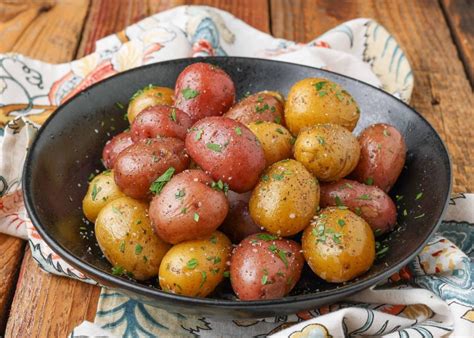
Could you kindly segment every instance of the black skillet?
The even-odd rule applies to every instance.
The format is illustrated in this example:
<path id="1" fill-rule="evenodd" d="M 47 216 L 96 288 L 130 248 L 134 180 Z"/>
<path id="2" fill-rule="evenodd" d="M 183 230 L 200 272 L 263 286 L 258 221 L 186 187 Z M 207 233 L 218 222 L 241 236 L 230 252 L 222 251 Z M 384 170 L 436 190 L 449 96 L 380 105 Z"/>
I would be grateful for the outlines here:
<path id="1" fill-rule="evenodd" d="M 26 206 L 33 223 L 47 244 L 65 260 L 91 278 L 103 285 L 117 290 L 135 299 L 172 311 L 203 316 L 234 318 L 253 318 L 287 314 L 313 308 L 338 300 L 386 279 L 413 259 L 437 229 L 448 201 L 451 184 L 450 160 L 445 146 L 437 133 L 423 117 L 407 105 L 383 91 L 359 81 L 330 72 L 305 66 L 268 60 L 234 57 L 181 59 L 153 64 L 128 71 L 107 79 L 84 90 L 59 108 L 44 124 L 31 147 L 24 167 L 23 186 Z M 178 75 L 187 65 L 204 60 L 221 67 L 233 78 L 239 99 L 248 91 L 275 90 L 286 94 L 293 83 L 307 77 L 323 77 L 339 83 L 353 95 L 362 110 L 356 133 L 375 121 L 393 124 L 404 135 L 408 150 L 406 166 L 391 194 L 405 196 L 399 203 L 398 228 L 385 238 L 391 249 L 365 275 L 344 284 L 328 284 L 306 270 L 297 286 L 288 297 L 275 300 L 245 302 L 235 300 L 226 282 L 208 299 L 180 296 L 164 292 L 147 284 L 112 275 L 111 266 L 101 255 L 93 235 L 81 236 L 79 228 L 84 226 L 82 219 L 81 202 L 87 187 L 87 176 L 96 169 L 102 170 L 100 159 L 103 146 L 110 137 L 129 127 L 123 117 L 125 112 L 118 103 L 126 104 L 134 92 L 150 83 L 173 88 Z M 418 192 L 423 192 L 424 199 L 414 200 Z M 402 215 L 406 208 L 407 216 Z"/>

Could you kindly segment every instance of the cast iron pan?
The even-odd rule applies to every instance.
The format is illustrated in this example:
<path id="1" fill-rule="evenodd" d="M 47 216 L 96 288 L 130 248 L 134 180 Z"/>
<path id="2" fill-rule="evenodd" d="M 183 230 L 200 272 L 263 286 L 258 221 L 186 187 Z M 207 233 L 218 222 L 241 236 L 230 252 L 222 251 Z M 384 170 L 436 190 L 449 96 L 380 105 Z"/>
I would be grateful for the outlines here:
<path id="1" fill-rule="evenodd" d="M 26 206 L 33 223 L 49 246 L 66 261 L 101 284 L 144 302 L 176 312 L 205 316 L 241 318 L 262 317 L 293 313 L 336 301 L 388 278 L 415 257 L 438 227 L 449 197 L 451 182 L 450 160 L 446 148 L 437 133 L 423 117 L 407 105 L 383 91 L 356 80 L 319 69 L 293 64 L 259 59 L 228 57 L 174 60 L 150 65 L 131 70 L 107 79 L 86 89 L 57 109 L 40 130 L 29 152 L 24 168 L 23 185 Z M 111 275 L 111 266 L 102 256 L 92 233 L 81 235 L 79 227 L 84 226 L 81 202 L 87 187 L 87 176 L 96 169 L 103 169 L 100 160 L 102 149 L 108 139 L 128 127 L 123 117 L 125 112 L 117 103 L 127 104 L 129 98 L 139 89 L 149 84 L 173 87 L 178 75 L 187 65 L 204 60 L 221 67 L 233 78 L 239 99 L 248 91 L 275 90 L 286 94 L 293 83 L 307 77 L 323 77 L 339 83 L 353 95 L 362 110 L 356 133 L 374 122 L 384 122 L 396 126 L 405 137 L 408 150 L 406 166 L 391 194 L 405 196 L 399 203 L 399 227 L 385 238 L 391 247 L 386 256 L 378 260 L 368 273 L 346 284 L 328 284 L 318 278 L 307 269 L 296 287 L 289 296 L 276 300 L 245 302 L 236 300 L 227 281 L 209 298 L 204 299 L 181 296 L 163 292 L 149 283 L 142 283 Z M 418 192 L 423 192 L 424 199 L 414 200 Z M 403 217 L 404 208 L 409 213 Z M 414 218 L 423 213 L 423 218 Z"/>

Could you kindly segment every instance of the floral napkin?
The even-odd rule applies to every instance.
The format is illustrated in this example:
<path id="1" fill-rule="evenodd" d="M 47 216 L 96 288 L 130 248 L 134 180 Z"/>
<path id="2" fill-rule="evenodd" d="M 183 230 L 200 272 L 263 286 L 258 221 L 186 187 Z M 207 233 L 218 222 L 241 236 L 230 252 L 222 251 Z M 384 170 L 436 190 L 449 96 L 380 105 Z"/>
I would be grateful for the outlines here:
<path id="1" fill-rule="evenodd" d="M 0 54 L 0 232 L 28 239 L 35 259 L 42 268 L 49 272 L 95 283 L 66 263 L 43 242 L 29 219 L 24 207 L 21 191 L 21 172 L 27 150 L 39 127 L 58 106 L 83 89 L 98 81 L 122 71 L 142 65 L 182 57 L 220 55 L 259 57 L 293 62 L 326 69 L 356 78 L 381 88 L 407 102 L 413 89 L 413 75 L 407 59 L 395 39 L 378 23 L 369 19 L 357 19 L 338 26 L 307 44 L 302 44 L 275 38 L 251 27 L 224 11 L 202 6 L 182 6 L 154 15 L 128 27 L 123 31 L 99 40 L 94 53 L 73 62 L 53 65 L 16 54 Z M 439 232 L 422 251 L 413 262 L 386 281 L 338 303 L 288 316 L 250 320 L 222 320 L 171 313 L 164 310 L 140 303 L 114 291 L 103 288 L 94 324 L 85 322 L 73 331 L 70 335 L 163 336 L 201 335 L 206 336 L 257 336 L 324 337 L 350 335 L 422 336 L 429 337 L 446 335 L 473 336 L 474 304 L 472 255 L 474 215 L 474 194 L 454 196 Z"/>

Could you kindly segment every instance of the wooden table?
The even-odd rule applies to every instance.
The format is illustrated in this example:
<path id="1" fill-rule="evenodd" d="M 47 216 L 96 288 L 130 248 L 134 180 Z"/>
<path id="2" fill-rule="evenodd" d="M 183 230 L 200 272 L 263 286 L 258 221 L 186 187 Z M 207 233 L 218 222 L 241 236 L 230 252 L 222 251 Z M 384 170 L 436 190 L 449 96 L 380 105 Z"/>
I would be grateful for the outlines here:
<path id="1" fill-rule="evenodd" d="M 472 89 L 474 70 L 474 2 L 470 0 L 346 0 L 342 1 L 320 0 L 244 0 L 240 1 L 222 0 L 151 0 L 147 1 L 129 0 L 0 0 L 0 52 L 17 52 L 52 63 L 69 61 L 92 52 L 97 39 L 120 30 L 151 14 L 182 4 L 205 4 L 227 10 L 256 28 L 282 38 L 303 42 L 308 41 L 340 23 L 353 18 L 368 17 L 376 19 L 392 33 L 405 51 L 414 70 L 415 82 L 412 105 L 431 122 L 448 146 L 453 162 L 455 192 L 474 192 L 474 103 Z M 0 234 L 0 336 L 17 337 L 48 337 L 65 336 L 83 320 L 93 321 L 100 289 L 80 282 L 43 273 L 36 265 L 24 241 Z"/>

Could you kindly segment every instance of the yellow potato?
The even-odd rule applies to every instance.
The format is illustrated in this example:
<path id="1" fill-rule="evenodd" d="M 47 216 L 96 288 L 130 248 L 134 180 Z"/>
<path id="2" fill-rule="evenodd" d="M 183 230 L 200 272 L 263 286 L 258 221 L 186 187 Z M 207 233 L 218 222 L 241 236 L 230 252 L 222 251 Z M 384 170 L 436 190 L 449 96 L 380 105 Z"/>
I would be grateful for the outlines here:
<path id="1" fill-rule="evenodd" d="M 256 224 L 265 228 L 268 232 L 282 236 L 291 236 L 303 230 L 309 223 L 319 205 L 320 189 L 317 181 L 305 168 L 302 164 L 294 160 L 283 160 L 272 165 L 261 177 L 259 182 L 253 191 L 250 199 L 249 206 L 250 215 Z"/>
<path id="2" fill-rule="evenodd" d="M 340 209 L 335 207 L 331 207 L 322 210 L 312 223 L 307 227 L 303 233 L 302 240 L 303 254 L 311 269 L 321 278 L 329 282 L 338 283 L 348 281 L 360 275 L 369 270 L 373 263 L 375 258 L 375 242 L 373 232 L 369 225 L 360 217 L 348 210 Z"/>
<path id="3" fill-rule="evenodd" d="M 249 129 L 253 132 L 261 144 L 263 149 L 267 166 L 284 159 L 290 158 L 292 154 L 291 152 L 294 139 L 287 129 L 280 125 L 275 123 L 261 121 L 263 122 L 253 122 L 248 125 Z"/>
<path id="4" fill-rule="evenodd" d="M 143 110 L 151 106 L 158 105 L 173 105 L 174 99 L 173 100 L 174 90 L 170 88 L 149 85 L 138 91 L 134 95 L 131 99 L 129 103 L 127 114 L 129 122 L 132 123 L 137 115 Z"/>
<path id="5" fill-rule="evenodd" d="M 321 181 L 336 181 L 346 176 L 353 171 L 359 161 L 360 151 L 360 146 L 355 136 L 346 129 L 338 125 L 330 124 L 323 124 L 314 126 L 301 132 L 296 139 L 294 150 L 294 157 L 300 162 Z"/>
<path id="6" fill-rule="evenodd" d="M 360 113 L 358 106 L 350 94 L 337 84 L 326 79 L 322 78 L 306 78 L 294 84 L 290 90 L 285 106 L 285 119 L 287 128 L 295 135 L 305 128 L 310 127 L 316 124 L 331 123 L 340 125 L 346 128 L 350 131 L 354 129 L 359 119 Z"/>
<path id="7" fill-rule="evenodd" d="M 228 263 L 231 253 L 232 245 L 229 239 L 219 231 L 215 231 L 212 235 L 202 239 L 194 240 L 183 242 L 173 246 L 168 252 L 163 259 L 159 271 L 159 284 L 164 291 L 188 296 L 205 297 L 213 291 L 219 283 L 223 280 L 225 271 L 228 271 Z"/>
<path id="8" fill-rule="evenodd" d="M 129 197 L 122 197 L 109 203 L 100 211 L 95 224 L 95 233 L 99 246 L 107 259 L 113 266 L 112 273 L 119 275 L 125 273 L 133 277 L 138 280 L 146 280 L 157 275 L 162 258 L 171 246 L 162 240 L 153 232 L 148 215 L 148 205 L 142 202 L 133 199 Z"/>
<path id="9" fill-rule="evenodd" d="M 83 210 L 84 214 L 89 221 L 95 222 L 97 216 L 103 207 L 108 203 L 118 198 L 126 196 L 120 191 L 114 180 L 114 172 L 110 170 L 107 170 L 94 177 L 89 184 L 88 190 L 83 200 Z"/>

